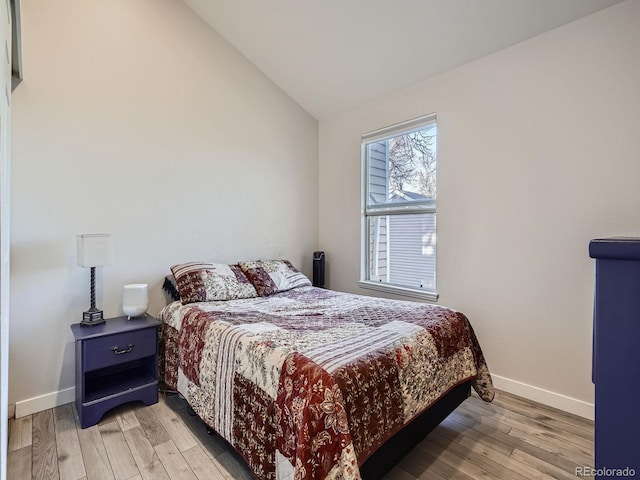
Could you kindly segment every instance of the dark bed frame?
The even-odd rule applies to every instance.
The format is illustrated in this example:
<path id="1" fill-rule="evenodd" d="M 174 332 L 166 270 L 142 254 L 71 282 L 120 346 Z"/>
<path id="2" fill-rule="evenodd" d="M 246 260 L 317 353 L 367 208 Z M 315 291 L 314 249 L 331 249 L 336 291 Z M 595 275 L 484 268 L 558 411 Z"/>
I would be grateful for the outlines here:
<path id="1" fill-rule="evenodd" d="M 467 381 L 453 388 L 423 413 L 412 421 L 380 447 L 364 463 L 360 468 L 361 475 L 364 480 L 379 480 L 387 473 L 406 455 L 419 443 L 470 395 L 471 381 Z"/>

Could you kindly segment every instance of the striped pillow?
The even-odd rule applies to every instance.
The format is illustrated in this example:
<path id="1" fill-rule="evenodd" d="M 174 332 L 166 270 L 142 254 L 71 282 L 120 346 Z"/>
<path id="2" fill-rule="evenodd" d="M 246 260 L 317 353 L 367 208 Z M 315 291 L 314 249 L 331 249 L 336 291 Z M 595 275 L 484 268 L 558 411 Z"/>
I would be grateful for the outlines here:
<path id="1" fill-rule="evenodd" d="M 228 300 L 254 297 L 258 296 L 256 290 L 238 265 L 234 265 L 200 262 L 191 262 L 172 266 L 171 270 L 176 280 L 182 304 L 198 302 Z"/>
<path id="2" fill-rule="evenodd" d="M 300 272 L 287 260 L 272 260 L 270 261 L 261 261 L 239 262 L 240 267 L 257 291 L 258 295 L 265 296 L 303 286 L 310 286 L 311 282 L 305 275 Z"/>

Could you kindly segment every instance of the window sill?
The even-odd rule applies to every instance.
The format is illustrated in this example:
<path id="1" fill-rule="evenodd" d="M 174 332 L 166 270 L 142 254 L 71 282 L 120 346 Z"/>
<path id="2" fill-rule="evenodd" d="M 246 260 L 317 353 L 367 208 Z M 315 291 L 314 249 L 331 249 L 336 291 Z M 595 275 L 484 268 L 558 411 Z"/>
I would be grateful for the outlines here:
<path id="1" fill-rule="evenodd" d="M 376 282 L 362 280 L 358 282 L 359 287 L 365 289 L 378 291 L 398 295 L 416 298 L 436 302 L 438 299 L 438 294 L 434 291 L 415 289 L 393 285 Z"/>

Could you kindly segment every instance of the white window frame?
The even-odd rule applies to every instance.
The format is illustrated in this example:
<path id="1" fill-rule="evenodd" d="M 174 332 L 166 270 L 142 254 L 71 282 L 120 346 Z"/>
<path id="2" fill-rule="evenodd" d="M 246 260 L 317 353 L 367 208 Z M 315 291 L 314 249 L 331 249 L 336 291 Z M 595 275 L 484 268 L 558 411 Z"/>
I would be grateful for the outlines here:
<path id="1" fill-rule="evenodd" d="M 373 215 L 388 214 L 386 215 L 420 213 L 436 213 L 436 201 L 423 202 L 419 207 L 413 202 L 403 203 L 399 202 L 392 207 L 388 205 L 374 207 L 368 206 L 369 190 L 369 175 L 367 157 L 367 145 L 374 142 L 422 130 L 432 125 L 436 125 L 436 114 L 429 114 L 363 134 L 361 138 L 361 250 L 359 287 L 380 292 L 411 297 L 429 301 L 437 301 L 438 297 L 437 288 L 433 290 L 413 288 L 389 283 L 376 282 L 368 279 L 369 272 L 368 263 L 370 257 L 369 252 L 368 218 Z M 436 250 L 436 270 L 437 268 L 437 248 Z"/>

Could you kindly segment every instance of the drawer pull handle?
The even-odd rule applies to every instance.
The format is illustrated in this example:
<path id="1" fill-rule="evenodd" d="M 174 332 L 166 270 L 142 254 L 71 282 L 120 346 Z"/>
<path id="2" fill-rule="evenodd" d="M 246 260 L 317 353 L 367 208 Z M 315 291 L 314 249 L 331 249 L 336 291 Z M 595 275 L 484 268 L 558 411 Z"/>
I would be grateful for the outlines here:
<path id="1" fill-rule="evenodd" d="M 111 350 L 112 350 L 114 354 L 119 355 L 129 353 L 133 350 L 134 346 L 134 344 L 128 344 L 128 348 L 126 349 L 119 349 L 119 347 L 117 346 L 112 347 Z"/>

